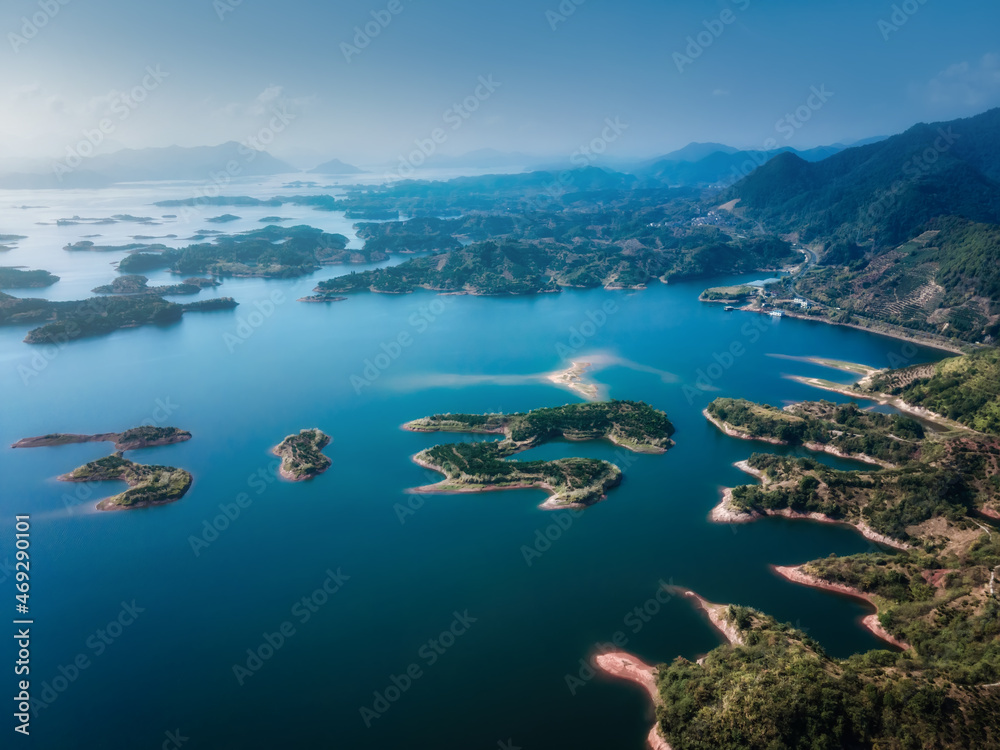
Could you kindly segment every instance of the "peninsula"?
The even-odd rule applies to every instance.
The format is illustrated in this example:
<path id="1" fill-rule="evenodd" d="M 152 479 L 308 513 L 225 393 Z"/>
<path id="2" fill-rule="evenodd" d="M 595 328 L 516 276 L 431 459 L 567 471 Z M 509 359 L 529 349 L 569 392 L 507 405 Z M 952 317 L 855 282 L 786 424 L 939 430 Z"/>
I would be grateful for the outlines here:
<path id="1" fill-rule="evenodd" d="M 609 489 L 621 483 L 622 471 L 610 462 L 594 459 L 570 458 L 547 461 L 508 461 L 509 457 L 554 439 L 585 440 L 607 439 L 634 452 L 663 454 L 672 444 L 673 426 L 664 414 L 641 402 L 612 401 L 541 409 L 526 413 L 475 415 L 438 415 L 410 422 L 403 428 L 419 432 L 454 432 L 504 435 L 503 441 L 479 442 L 435 446 L 416 455 L 414 461 L 424 467 L 444 474 L 446 479 L 437 484 L 412 490 L 421 493 L 460 493 L 510 489 L 541 488 L 552 494 L 542 508 L 586 507 L 603 499 Z"/>
<path id="2" fill-rule="evenodd" d="M 714 611 L 713 624 L 727 631 L 728 645 L 720 646 L 696 663 L 681 658 L 655 669 L 658 733 L 674 747 L 803 747 L 821 742 L 833 747 L 986 747 L 996 745 L 996 717 L 1000 708 L 1000 596 L 995 583 L 1000 571 L 1000 534 L 979 519 L 999 516 L 997 490 L 1000 479 L 1000 431 L 990 418 L 996 391 L 976 385 L 992 371 L 993 354 L 946 361 L 922 370 L 881 371 L 873 376 L 874 386 L 924 398 L 955 420 L 982 428 L 921 433 L 908 417 L 862 413 L 854 405 L 800 404 L 787 410 L 721 398 L 708 411 L 734 437 L 833 447 L 846 453 L 884 459 L 894 465 L 850 472 L 834 470 L 813 460 L 758 454 L 737 465 L 760 479 L 760 483 L 727 491 L 728 522 L 775 514 L 852 524 L 872 539 L 897 548 L 890 552 L 874 546 L 867 553 L 772 568 L 790 582 L 862 599 L 874 609 L 862 624 L 887 643 L 887 648 L 840 659 L 831 657 L 809 636 L 758 611 L 734 605 Z"/>
<path id="3" fill-rule="evenodd" d="M 120 452 L 81 467 L 68 474 L 59 477 L 60 481 L 77 482 L 124 481 L 131 487 L 123 493 L 104 499 L 98 503 L 97 509 L 102 511 L 143 508 L 172 503 L 182 498 L 189 490 L 193 480 L 191 474 L 183 470 L 171 467 L 136 464 L 124 458 Z"/>
<path id="4" fill-rule="evenodd" d="M 280 474 L 287 481 L 304 481 L 312 479 L 326 471 L 333 462 L 321 452 L 331 443 L 331 438 L 316 428 L 303 430 L 299 434 L 286 437 L 279 445 L 272 449 L 272 453 L 282 459 Z"/>

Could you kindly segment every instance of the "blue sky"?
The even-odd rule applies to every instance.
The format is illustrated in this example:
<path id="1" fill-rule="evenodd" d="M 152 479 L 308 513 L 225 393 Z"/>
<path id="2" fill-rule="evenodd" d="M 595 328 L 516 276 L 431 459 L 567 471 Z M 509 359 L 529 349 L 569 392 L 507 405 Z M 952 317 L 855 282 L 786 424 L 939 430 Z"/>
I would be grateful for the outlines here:
<path id="1" fill-rule="evenodd" d="M 441 126 L 448 134 L 438 152 L 455 154 L 486 147 L 565 158 L 601 132 L 608 117 L 629 125 L 608 153 L 624 158 L 655 155 L 697 140 L 758 147 L 773 138 L 781 144 L 803 147 L 897 132 L 918 121 L 953 119 L 1000 105 L 1000 4 L 968 0 L 793 2 L 785 0 L 660 0 L 337 0 L 178 0 L 157 3 L 109 0 L 7 0 L 0 11 L 0 156 L 55 156 L 110 114 L 115 99 L 141 86 L 148 66 L 168 74 L 109 133 L 104 148 L 242 141 L 265 130 L 278 109 L 292 118 L 268 148 L 303 163 L 334 157 L 367 164 L 391 162 Z M 444 123 L 449 108 L 466 100 L 476 108 L 457 127 Z M 496 82 L 495 90 L 475 98 L 481 75 Z M 365 46 L 355 28 L 379 31 Z M 813 87 L 830 93 L 818 107 L 811 93 Z"/>

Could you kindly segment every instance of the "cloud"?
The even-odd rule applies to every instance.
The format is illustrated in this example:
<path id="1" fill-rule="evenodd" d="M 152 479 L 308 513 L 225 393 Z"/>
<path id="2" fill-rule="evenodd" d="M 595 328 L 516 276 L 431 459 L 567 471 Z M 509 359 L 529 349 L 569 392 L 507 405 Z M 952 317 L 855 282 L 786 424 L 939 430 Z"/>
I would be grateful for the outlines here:
<path id="1" fill-rule="evenodd" d="M 728 90 L 722 89 L 715 89 L 712 93 L 712 95 L 717 97 L 728 96 L 732 93 Z"/>
<path id="2" fill-rule="evenodd" d="M 990 53 L 973 63 L 966 61 L 954 64 L 936 75 L 926 85 L 925 94 L 930 103 L 937 105 L 963 105 L 972 107 L 993 103 L 1000 95 L 1000 54 Z"/>

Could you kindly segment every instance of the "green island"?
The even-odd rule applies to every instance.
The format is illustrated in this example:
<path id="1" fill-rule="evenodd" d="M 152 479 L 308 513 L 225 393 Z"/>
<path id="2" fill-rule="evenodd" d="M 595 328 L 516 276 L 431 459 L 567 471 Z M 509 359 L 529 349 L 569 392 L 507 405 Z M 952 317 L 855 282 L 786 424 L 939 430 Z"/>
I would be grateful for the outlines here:
<path id="1" fill-rule="evenodd" d="M 768 267 L 790 261 L 792 256 L 789 246 L 779 240 L 747 240 L 727 244 L 726 240 L 705 236 L 702 246 L 686 247 L 671 239 L 672 247 L 643 247 L 638 241 L 620 246 L 607 242 L 585 242 L 569 246 L 548 242 L 515 240 L 489 241 L 409 260 L 399 265 L 342 276 L 318 284 L 317 293 L 349 293 L 353 292 L 408 293 L 418 289 L 489 296 L 532 294 L 558 291 L 562 288 L 607 288 L 632 289 L 643 288 L 649 283 L 705 274 L 709 268 L 731 272 Z"/>
<path id="2" fill-rule="evenodd" d="M 272 449 L 272 453 L 282 459 L 280 475 L 288 481 L 303 481 L 312 479 L 326 471 L 333 462 L 321 452 L 331 443 L 331 438 L 320 430 L 315 428 L 303 430 L 299 433 L 286 437 L 279 445 Z"/>
<path id="3" fill-rule="evenodd" d="M 48 287 L 58 282 L 60 277 L 56 276 L 45 270 L 36 270 L 28 271 L 14 267 L 0 267 L 0 289 L 24 289 Z"/>
<path id="4" fill-rule="evenodd" d="M 235 308 L 238 304 L 233 298 L 223 297 L 183 304 L 169 302 L 154 294 L 147 294 L 97 297 L 80 301 L 54 301 L 39 299 L 19 298 L 0 292 L 0 325 L 40 325 L 28 332 L 24 340 L 28 344 L 62 343 L 87 337 L 104 335 L 120 329 L 149 325 L 166 325 L 179 321 L 185 312 L 202 312 Z"/>
<path id="5" fill-rule="evenodd" d="M 384 260 L 389 256 L 378 255 L 371 257 L 363 251 L 347 249 L 348 239 L 341 234 L 330 234 L 308 226 L 285 227 L 271 226 L 235 235 L 216 235 L 213 242 L 200 242 L 181 249 L 167 249 L 157 253 L 140 252 L 127 256 L 119 262 L 118 269 L 124 273 L 137 273 L 158 269 L 167 269 L 181 275 L 202 274 L 223 277 L 291 278 L 313 273 L 323 265 L 370 262 Z"/>
<path id="6" fill-rule="evenodd" d="M 470 492 L 534 487 L 546 490 L 552 494 L 543 507 L 585 507 L 602 500 L 608 490 L 621 482 L 621 470 L 610 462 L 594 459 L 570 458 L 551 461 L 509 461 L 510 457 L 554 439 L 583 440 L 607 439 L 634 452 L 663 453 L 672 446 L 673 426 L 664 414 L 641 402 L 612 401 L 601 403 L 576 404 L 515 414 L 443 414 L 416 420 L 405 425 L 405 429 L 417 432 L 448 432 L 504 435 L 501 441 L 438 445 L 414 456 L 415 463 L 446 475 L 441 483 L 418 489 L 413 492 L 435 493 Z"/>
<path id="7" fill-rule="evenodd" d="M 852 444 L 899 464 L 894 467 L 839 472 L 812 460 L 757 453 L 741 466 L 760 478 L 760 484 L 734 488 L 726 503 L 745 520 L 772 513 L 851 523 L 894 550 L 826 558 L 774 571 L 790 581 L 865 600 L 876 610 L 863 624 L 893 647 L 840 659 L 831 657 L 809 636 L 756 610 L 736 605 L 723 606 L 712 620 L 730 640 L 696 663 L 682 658 L 654 669 L 657 727 L 664 740 L 676 748 L 881 748 L 892 749 L 996 747 L 1000 739 L 996 717 L 1000 714 L 1000 533 L 982 521 L 1000 516 L 1000 429 L 980 415 L 990 412 L 983 401 L 966 398 L 988 366 L 988 355 L 973 355 L 956 363 L 946 360 L 920 379 L 905 371 L 877 372 L 874 381 L 933 395 L 936 405 L 953 404 L 952 416 L 982 426 L 986 435 L 970 430 L 920 434 L 909 418 L 860 413 L 854 405 L 801 404 L 786 411 L 722 398 L 714 404 L 713 414 L 752 438 L 838 444 L 850 453 Z M 904 450 L 886 448 L 887 440 L 906 443 Z"/>
<path id="8" fill-rule="evenodd" d="M 131 295 L 142 294 L 165 295 L 187 295 L 200 293 L 202 284 L 185 282 L 180 284 L 154 287 L 148 287 L 148 277 L 140 275 L 126 275 L 115 278 L 111 284 L 97 287 L 92 290 L 95 294 L 110 295 Z"/>
<path id="9" fill-rule="evenodd" d="M 12 445 L 12 449 L 45 447 L 94 442 L 114 442 L 116 452 L 122 452 L 172 444 L 188 441 L 193 437 L 190 432 L 173 427 L 161 427 L 144 426 L 126 430 L 120 433 L 103 433 L 91 435 L 84 435 L 56 433 L 22 439 Z"/>
<path id="10" fill-rule="evenodd" d="M 98 502 L 97 509 L 102 511 L 143 508 L 171 503 L 181 499 L 189 490 L 193 480 L 191 474 L 186 471 L 171 467 L 136 464 L 124 458 L 120 452 L 81 467 L 68 474 L 59 477 L 60 481 L 74 482 L 123 481 L 129 485 L 129 490 Z"/>

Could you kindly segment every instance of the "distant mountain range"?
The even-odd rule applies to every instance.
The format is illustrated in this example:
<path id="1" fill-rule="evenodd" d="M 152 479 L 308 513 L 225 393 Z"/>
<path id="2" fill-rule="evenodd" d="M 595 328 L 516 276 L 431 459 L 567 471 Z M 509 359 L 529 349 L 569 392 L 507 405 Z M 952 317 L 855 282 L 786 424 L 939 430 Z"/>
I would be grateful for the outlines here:
<path id="1" fill-rule="evenodd" d="M 640 177 L 659 181 L 674 186 L 725 186 L 733 184 L 782 153 L 791 153 L 808 162 L 817 162 L 835 155 L 855 145 L 836 144 L 804 150 L 799 150 L 789 147 L 771 150 L 743 150 L 722 144 L 694 142 L 678 150 L 653 160 L 635 165 L 628 170 Z M 880 141 L 883 137 L 876 137 L 862 143 L 872 143 Z"/>
<path id="2" fill-rule="evenodd" d="M 338 175 L 348 175 L 363 174 L 365 171 L 346 163 L 338 159 L 333 159 L 318 166 L 311 170 L 309 174 Z"/>
<path id="3" fill-rule="evenodd" d="M 234 178 L 299 172 L 299 170 L 263 151 L 257 151 L 235 142 L 228 142 L 218 146 L 190 148 L 175 146 L 161 148 L 125 149 L 108 154 L 102 154 L 76 162 L 36 161 L 32 169 L 0 175 L 0 188 L 28 189 L 69 187 L 78 188 L 94 188 L 105 187 L 114 183 L 165 180 L 189 180 L 208 181 L 221 172 Z M 23 160 L 18 166 L 25 167 Z"/>
<path id="4" fill-rule="evenodd" d="M 916 125 L 905 132 L 873 144 L 848 149 L 814 164 L 794 153 L 781 153 L 734 186 L 724 195 L 723 200 L 740 199 L 739 207 L 751 217 L 780 228 L 796 228 L 804 240 L 837 235 L 857 243 L 871 239 L 879 246 L 894 245 L 912 238 L 915 232 L 930 220 L 940 216 L 958 216 L 977 222 L 1000 223 L 1000 109 L 994 109 L 975 117 L 940 123 Z"/>

